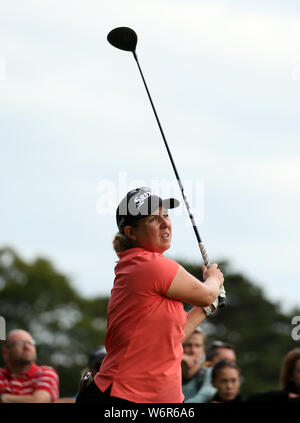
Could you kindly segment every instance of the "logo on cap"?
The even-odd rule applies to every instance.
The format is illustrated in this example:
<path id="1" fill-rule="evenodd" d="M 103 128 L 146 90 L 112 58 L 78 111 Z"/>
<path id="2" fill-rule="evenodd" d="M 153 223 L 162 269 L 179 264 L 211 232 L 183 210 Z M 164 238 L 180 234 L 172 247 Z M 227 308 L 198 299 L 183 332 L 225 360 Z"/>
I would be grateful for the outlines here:
<path id="1" fill-rule="evenodd" d="M 144 204 L 145 200 L 151 196 L 152 195 L 150 191 L 148 191 L 134 198 L 134 201 L 136 204 L 137 209 L 141 209 L 139 208 Z"/>
<path id="2" fill-rule="evenodd" d="M 123 232 L 125 226 L 131 224 L 134 220 L 143 218 L 150 215 L 156 211 L 158 207 L 162 205 L 166 208 L 174 208 L 179 206 L 179 201 L 175 199 L 171 198 L 163 200 L 152 192 L 150 188 L 144 187 L 140 188 L 137 188 L 127 193 L 127 194 L 120 203 L 117 209 L 116 214 L 116 218 L 118 227 L 121 232 Z"/>

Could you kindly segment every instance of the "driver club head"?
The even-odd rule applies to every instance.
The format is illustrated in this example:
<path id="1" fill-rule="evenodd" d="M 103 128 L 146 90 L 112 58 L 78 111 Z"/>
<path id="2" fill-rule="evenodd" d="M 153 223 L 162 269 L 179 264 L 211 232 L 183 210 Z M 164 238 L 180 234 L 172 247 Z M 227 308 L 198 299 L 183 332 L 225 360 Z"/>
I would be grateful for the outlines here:
<path id="1" fill-rule="evenodd" d="M 117 48 L 122 49 L 120 50 L 130 51 L 134 53 L 136 48 L 137 42 L 137 35 L 131 28 L 125 27 L 118 27 L 109 32 L 108 36 L 107 34 L 107 39 L 110 44 Z"/>

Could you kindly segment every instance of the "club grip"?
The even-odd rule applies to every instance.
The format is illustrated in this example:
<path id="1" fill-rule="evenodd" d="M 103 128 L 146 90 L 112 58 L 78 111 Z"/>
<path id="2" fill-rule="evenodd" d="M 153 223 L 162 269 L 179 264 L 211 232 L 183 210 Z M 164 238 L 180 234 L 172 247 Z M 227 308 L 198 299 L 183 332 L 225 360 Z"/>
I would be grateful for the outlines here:
<path id="1" fill-rule="evenodd" d="M 226 305 L 226 294 L 224 286 L 222 285 L 219 291 L 218 302 L 218 306 L 220 307 L 224 307 L 222 306 Z"/>
<path id="2" fill-rule="evenodd" d="M 199 246 L 204 263 L 207 268 L 209 268 L 211 264 L 208 255 L 204 246 L 202 242 L 201 243 L 200 241 Z M 225 305 L 226 301 L 226 294 L 224 286 L 222 285 L 219 291 L 218 302 L 218 306 L 221 307 Z"/>

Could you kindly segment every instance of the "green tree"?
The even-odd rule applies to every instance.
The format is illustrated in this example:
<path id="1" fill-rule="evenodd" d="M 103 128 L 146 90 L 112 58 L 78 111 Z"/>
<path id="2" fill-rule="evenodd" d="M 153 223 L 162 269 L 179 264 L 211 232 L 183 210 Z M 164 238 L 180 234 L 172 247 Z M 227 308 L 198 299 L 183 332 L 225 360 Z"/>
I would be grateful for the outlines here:
<path id="1" fill-rule="evenodd" d="M 280 304 L 274 303 L 267 299 L 262 289 L 243 275 L 231 271 L 227 262 L 220 262 L 219 266 L 224 274 L 227 297 L 226 306 L 219 309 L 215 315 L 208 318 L 202 324 L 203 328 L 208 335 L 207 345 L 213 339 L 221 340 L 232 344 L 237 354 L 238 361 L 243 377 L 242 392 L 245 396 L 274 389 L 279 389 L 280 368 L 284 357 L 289 350 L 299 346 L 291 337 L 292 328 L 291 324 L 292 316 L 300 314 L 300 310 L 294 310 L 285 315 L 281 310 Z M 181 262 L 184 267 L 198 279 L 203 280 L 202 270 L 199 265 Z M 186 309 L 190 307 L 185 304 Z"/>
<path id="2" fill-rule="evenodd" d="M 104 341 L 106 329 L 106 313 L 109 297 L 86 299 L 75 290 L 69 279 L 58 271 L 50 261 L 44 258 L 37 258 L 31 262 L 25 262 L 12 248 L 1 248 L 0 253 L 0 315 L 6 319 L 7 331 L 17 328 L 22 328 L 29 331 L 37 341 L 38 357 L 38 364 L 47 364 L 52 366 L 58 371 L 61 382 L 61 396 L 70 396 L 76 393 L 81 372 L 87 364 L 89 352 Z M 279 374 L 282 361 L 286 353 L 300 344 L 291 338 L 292 327 L 291 322 L 293 316 L 300 315 L 300 310 L 294 310 L 289 313 L 283 313 L 279 304 L 273 303 L 267 299 L 262 289 L 243 275 L 231 271 L 228 263 L 224 262 L 219 264 L 225 276 L 225 284 L 227 295 L 227 305 L 218 310 L 217 314 L 205 320 L 203 327 L 208 336 L 208 343 L 215 338 L 233 344 L 243 376 L 242 393 L 246 396 L 256 393 L 279 388 Z M 196 277 L 202 281 L 202 272 L 199 265 L 180 261 L 182 265 Z M 0 355 L 0 367 L 4 364 Z"/>
<path id="3" fill-rule="evenodd" d="M 53 366 L 59 373 L 61 385 L 60 390 L 61 396 L 70 396 L 76 393 L 81 372 L 87 365 L 89 352 L 99 345 L 104 343 L 106 327 L 106 313 L 108 298 L 101 298 L 87 299 L 82 297 L 72 286 L 68 278 L 56 270 L 49 260 L 42 258 L 37 258 L 32 262 L 26 264 L 12 248 L 1 248 L 0 253 L 0 315 L 5 318 L 7 331 L 18 328 L 29 331 L 37 342 L 38 364 L 45 364 Z M 0 366 L 4 363 L 1 357 Z"/>

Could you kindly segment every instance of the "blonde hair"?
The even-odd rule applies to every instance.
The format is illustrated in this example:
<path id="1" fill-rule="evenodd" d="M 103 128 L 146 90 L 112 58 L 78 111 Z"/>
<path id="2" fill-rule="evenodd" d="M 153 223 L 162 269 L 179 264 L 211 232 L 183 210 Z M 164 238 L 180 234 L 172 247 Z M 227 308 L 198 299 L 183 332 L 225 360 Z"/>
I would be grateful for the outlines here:
<path id="1" fill-rule="evenodd" d="M 280 385 L 281 389 L 287 389 L 291 382 L 291 378 L 293 373 L 296 362 L 300 359 L 300 348 L 296 348 L 292 350 L 285 356 L 285 357 L 282 365 L 280 379 Z"/>
<path id="2" fill-rule="evenodd" d="M 113 243 L 113 247 L 117 255 L 122 252 L 129 249 L 133 248 L 137 246 L 135 242 L 128 237 L 123 233 L 119 231 L 118 231 L 115 236 L 112 243 Z M 144 218 L 140 219 L 132 219 L 132 221 L 128 224 L 124 226 L 126 226 L 137 227 L 140 223 L 142 221 L 146 219 Z"/>
<path id="3" fill-rule="evenodd" d="M 117 255 L 122 252 L 129 249 L 134 247 L 133 242 L 133 241 L 124 234 L 120 233 L 122 232 L 117 232 L 113 240 L 113 247 Z"/>

